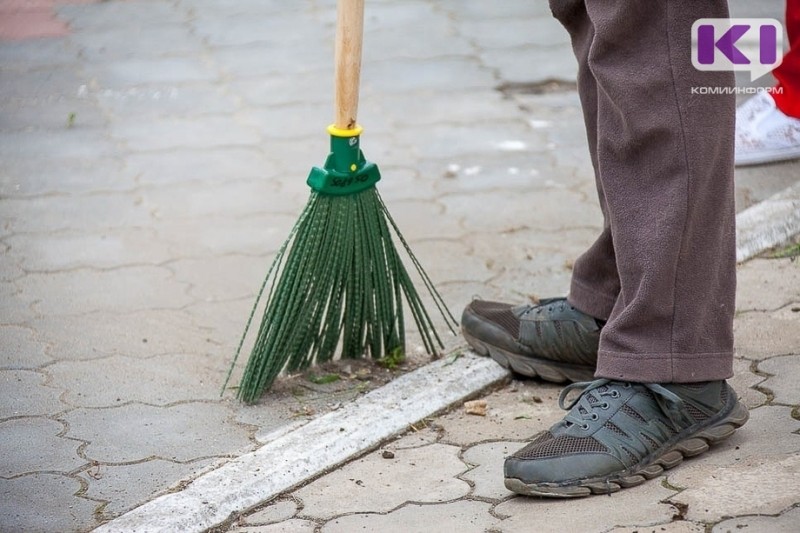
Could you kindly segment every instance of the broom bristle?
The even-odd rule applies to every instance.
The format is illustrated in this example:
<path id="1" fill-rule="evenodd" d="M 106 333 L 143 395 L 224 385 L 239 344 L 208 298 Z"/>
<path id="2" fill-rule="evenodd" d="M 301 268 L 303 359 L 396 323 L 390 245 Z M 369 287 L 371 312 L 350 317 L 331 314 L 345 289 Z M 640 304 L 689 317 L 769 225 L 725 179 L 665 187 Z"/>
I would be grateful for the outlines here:
<path id="1" fill-rule="evenodd" d="M 264 314 L 237 393 L 238 398 L 247 403 L 255 402 L 283 370 L 294 371 L 333 359 L 339 346 L 343 358 L 357 358 L 368 355 L 376 359 L 400 349 L 405 354 L 404 300 L 408 306 L 427 352 L 433 355 L 444 346 L 394 245 L 393 232 L 403 246 L 451 331 L 456 322 L 399 231 L 375 187 L 347 196 L 330 196 L 313 191 L 305 208 L 274 261 L 260 290 L 226 380 L 227 384 L 264 291 L 269 286 Z"/>

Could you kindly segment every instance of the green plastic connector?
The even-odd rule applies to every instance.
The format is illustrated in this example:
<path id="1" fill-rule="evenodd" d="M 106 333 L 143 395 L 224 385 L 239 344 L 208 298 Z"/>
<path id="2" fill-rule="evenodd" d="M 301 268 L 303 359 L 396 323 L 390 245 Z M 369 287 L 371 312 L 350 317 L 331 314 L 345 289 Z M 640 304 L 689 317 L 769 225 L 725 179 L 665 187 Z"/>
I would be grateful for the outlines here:
<path id="1" fill-rule="evenodd" d="M 331 151 L 327 157 L 323 168 L 313 167 L 307 180 L 308 185 L 314 190 L 322 194 L 339 196 L 354 194 L 374 186 L 380 179 L 380 175 L 377 165 L 366 160 L 360 148 L 360 136 L 356 134 L 351 136 L 331 135 Z"/>

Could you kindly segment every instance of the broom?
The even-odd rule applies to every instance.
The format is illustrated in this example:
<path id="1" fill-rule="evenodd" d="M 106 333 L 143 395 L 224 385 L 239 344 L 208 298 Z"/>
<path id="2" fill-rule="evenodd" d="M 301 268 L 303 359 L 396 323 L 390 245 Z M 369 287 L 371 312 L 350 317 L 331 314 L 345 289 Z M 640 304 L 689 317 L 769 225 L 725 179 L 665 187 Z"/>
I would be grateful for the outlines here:
<path id="1" fill-rule="evenodd" d="M 333 359 L 338 348 L 344 358 L 359 358 L 368 353 L 373 358 L 405 354 L 404 300 L 410 311 L 427 353 L 434 355 L 444 346 L 394 245 L 393 233 L 402 245 L 451 332 L 455 333 L 456 322 L 401 234 L 375 187 L 380 175 L 377 165 L 366 160 L 360 148 L 361 127 L 356 122 L 363 28 L 364 0 L 338 0 L 335 50 L 335 123 L 328 127 L 331 150 L 322 168 L 313 167 L 307 181 L 312 190 L 308 202 L 273 262 L 260 289 L 223 387 L 227 385 L 258 307 L 267 287 L 264 314 L 236 396 L 246 403 L 255 402 L 283 369 L 295 371 Z"/>

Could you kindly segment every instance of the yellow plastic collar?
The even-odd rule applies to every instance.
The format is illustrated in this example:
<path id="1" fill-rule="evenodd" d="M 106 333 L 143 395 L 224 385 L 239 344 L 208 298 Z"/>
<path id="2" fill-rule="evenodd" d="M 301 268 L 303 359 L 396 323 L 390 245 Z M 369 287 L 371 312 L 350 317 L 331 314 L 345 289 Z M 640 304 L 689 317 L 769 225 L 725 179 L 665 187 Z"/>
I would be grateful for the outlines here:
<path id="1" fill-rule="evenodd" d="M 337 128 L 334 124 L 330 124 L 327 128 L 328 133 L 333 136 L 346 138 L 359 136 L 362 133 L 363 129 L 360 125 L 356 125 L 354 129 L 345 129 Z"/>

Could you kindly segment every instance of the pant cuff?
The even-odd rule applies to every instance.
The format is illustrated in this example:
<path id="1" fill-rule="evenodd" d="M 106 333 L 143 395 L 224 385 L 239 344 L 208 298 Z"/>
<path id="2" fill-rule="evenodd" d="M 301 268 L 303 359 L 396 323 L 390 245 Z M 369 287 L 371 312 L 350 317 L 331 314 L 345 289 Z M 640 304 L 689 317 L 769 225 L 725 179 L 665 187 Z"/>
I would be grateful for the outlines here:
<path id="1" fill-rule="evenodd" d="M 721 380 L 730 378 L 733 374 L 733 352 L 707 353 L 662 353 L 640 354 L 610 352 L 601 349 L 598 353 L 598 362 L 595 377 L 624 381 L 651 383 L 686 383 Z"/>

